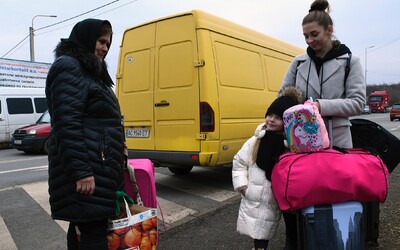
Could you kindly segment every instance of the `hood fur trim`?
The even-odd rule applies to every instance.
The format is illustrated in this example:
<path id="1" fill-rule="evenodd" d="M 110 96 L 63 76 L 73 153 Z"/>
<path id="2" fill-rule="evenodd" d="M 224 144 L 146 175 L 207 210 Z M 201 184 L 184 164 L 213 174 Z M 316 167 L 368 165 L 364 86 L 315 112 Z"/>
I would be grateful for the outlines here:
<path id="1" fill-rule="evenodd" d="M 281 96 L 286 96 L 291 98 L 299 103 L 301 103 L 303 102 L 302 93 L 297 87 L 287 87 L 282 89 Z"/>
<path id="2" fill-rule="evenodd" d="M 81 62 L 81 66 L 97 81 L 106 85 L 107 86 L 112 86 L 113 82 L 108 74 L 107 67 L 105 61 L 101 62 L 99 60 L 93 53 L 90 53 L 84 49 L 83 49 L 74 43 L 67 40 L 62 40 L 57 46 L 54 51 L 56 59 L 57 58 L 64 55 L 71 56 L 77 59 Z"/>

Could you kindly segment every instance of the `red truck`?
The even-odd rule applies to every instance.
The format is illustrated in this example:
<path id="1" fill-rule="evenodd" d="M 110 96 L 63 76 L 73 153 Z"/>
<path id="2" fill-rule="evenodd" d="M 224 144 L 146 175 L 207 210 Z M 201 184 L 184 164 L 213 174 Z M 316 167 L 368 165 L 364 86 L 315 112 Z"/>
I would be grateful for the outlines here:
<path id="1" fill-rule="evenodd" d="M 386 90 L 382 90 L 384 91 L 375 91 L 370 94 L 369 99 L 369 105 L 372 112 L 379 112 L 386 113 L 389 101 L 388 91 Z"/>

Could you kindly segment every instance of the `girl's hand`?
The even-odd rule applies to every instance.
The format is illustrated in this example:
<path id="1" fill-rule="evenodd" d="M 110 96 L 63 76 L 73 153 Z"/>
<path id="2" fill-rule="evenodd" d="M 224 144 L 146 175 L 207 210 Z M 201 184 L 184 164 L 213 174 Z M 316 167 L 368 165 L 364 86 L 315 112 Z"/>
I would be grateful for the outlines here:
<path id="1" fill-rule="evenodd" d="M 319 102 L 318 101 L 314 101 L 316 102 L 313 102 L 313 105 L 317 107 L 319 112 L 320 111 L 321 111 Z"/>
<path id="2" fill-rule="evenodd" d="M 244 186 L 238 189 L 238 190 L 244 197 L 247 190 L 247 186 Z"/>

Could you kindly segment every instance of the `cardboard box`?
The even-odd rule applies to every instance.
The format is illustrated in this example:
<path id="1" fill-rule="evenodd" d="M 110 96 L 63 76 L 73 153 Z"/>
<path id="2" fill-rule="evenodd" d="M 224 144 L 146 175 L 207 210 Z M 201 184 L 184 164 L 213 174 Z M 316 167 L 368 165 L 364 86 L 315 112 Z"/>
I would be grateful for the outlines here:
<path id="1" fill-rule="evenodd" d="M 108 242 L 108 250 L 124 250 L 128 249 L 133 250 L 155 250 L 158 240 L 157 217 L 157 209 L 152 208 L 148 208 L 134 204 L 135 205 L 130 205 L 129 213 L 121 218 L 112 220 L 109 221 L 109 232 L 107 236 Z M 120 213 L 125 214 L 125 211 Z"/>

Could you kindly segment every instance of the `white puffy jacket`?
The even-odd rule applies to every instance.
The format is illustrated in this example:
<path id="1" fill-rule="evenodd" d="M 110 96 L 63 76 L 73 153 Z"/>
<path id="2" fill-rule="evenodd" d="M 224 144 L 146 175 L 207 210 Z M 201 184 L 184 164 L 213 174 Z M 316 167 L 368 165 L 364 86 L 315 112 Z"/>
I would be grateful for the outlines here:
<path id="1" fill-rule="evenodd" d="M 277 231 L 281 214 L 271 188 L 271 182 L 266 179 L 265 171 L 259 168 L 256 164 L 252 162 L 252 154 L 257 138 L 262 138 L 265 134 L 263 123 L 257 127 L 255 135 L 247 141 L 234 157 L 233 161 L 232 176 L 233 186 L 235 190 L 247 185 L 245 196 L 242 196 L 237 223 L 237 231 L 242 234 L 247 235 L 254 239 L 261 239 L 268 240 L 274 237 Z"/>

